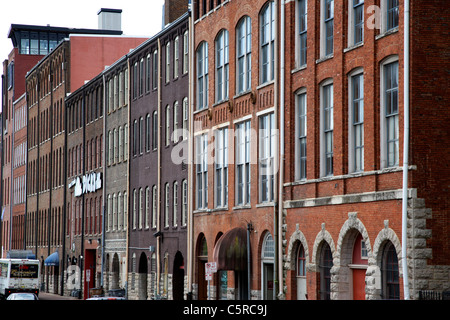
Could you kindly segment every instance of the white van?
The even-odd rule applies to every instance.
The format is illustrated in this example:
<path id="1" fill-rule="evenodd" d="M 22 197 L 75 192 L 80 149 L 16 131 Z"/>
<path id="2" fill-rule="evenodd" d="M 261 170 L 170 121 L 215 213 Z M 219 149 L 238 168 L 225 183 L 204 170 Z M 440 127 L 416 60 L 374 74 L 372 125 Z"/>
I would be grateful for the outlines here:
<path id="1" fill-rule="evenodd" d="M 39 260 L 23 259 L 0 259 L 0 297 L 7 298 L 11 293 L 20 292 L 30 292 L 39 295 L 40 271 L 40 264 Z"/>

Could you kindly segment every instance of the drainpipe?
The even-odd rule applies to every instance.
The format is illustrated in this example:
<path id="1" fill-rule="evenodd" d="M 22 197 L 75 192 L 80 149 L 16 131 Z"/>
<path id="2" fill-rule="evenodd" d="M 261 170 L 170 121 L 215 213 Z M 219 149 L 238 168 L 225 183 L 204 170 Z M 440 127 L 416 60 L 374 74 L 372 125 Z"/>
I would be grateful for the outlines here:
<path id="1" fill-rule="evenodd" d="M 278 274 L 278 267 L 279 249 L 278 242 L 279 238 L 278 234 L 278 224 L 279 220 L 278 218 L 279 214 L 278 209 L 278 185 L 279 173 L 274 170 L 273 174 L 274 176 L 274 180 L 273 191 L 274 195 L 273 204 L 274 202 L 273 211 L 273 232 L 274 248 L 273 289 L 273 300 L 276 300 L 278 295 L 278 287 L 279 281 Z M 278 108 L 279 104 L 278 95 L 279 86 L 278 77 L 279 73 L 278 64 L 274 68 L 274 126 L 273 130 L 278 130 Z M 279 31 L 278 24 L 279 18 L 278 13 L 279 1 L 275 0 L 275 34 L 277 35 Z M 277 63 L 279 54 L 278 53 L 278 36 L 274 45 L 274 63 Z M 278 157 L 274 156 L 273 169 L 278 168 Z M 277 148 L 275 153 L 278 153 L 278 145 Z"/>
<path id="2" fill-rule="evenodd" d="M 194 82 L 193 62 L 194 52 L 193 54 L 194 46 L 194 18 L 192 12 L 189 18 L 189 69 L 189 90 L 188 94 L 189 122 L 188 129 L 189 127 L 189 132 L 187 141 L 188 145 L 188 177 L 193 177 L 193 134 L 194 130 L 193 125 L 193 115 L 194 89 L 193 90 Z M 194 275 L 194 248 L 193 250 L 194 234 L 193 215 L 191 214 L 193 206 L 193 191 L 192 193 L 193 184 L 192 179 L 188 179 L 188 194 L 187 227 L 188 257 L 188 266 L 187 270 L 188 278 L 188 293 L 187 300 L 191 300 L 193 288 L 192 287 Z"/>
<path id="3" fill-rule="evenodd" d="M 403 275 L 404 297 L 405 301 L 410 299 L 408 270 L 407 261 L 407 217 L 408 195 L 408 169 L 409 147 L 409 90 L 410 59 L 409 55 L 410 47 L 409 37 L 410 33 L 410 0 L 405 0 L 404 17 L 404 93 L 404 135 L 403 158 L 403 168 L 402 213 L 402 263 Z"/>
<path id="4" fill-rule="evenodd" d="M 102 213 L 101 250 L 101 269 L 100 286 L 103 290 L 104 284 L 104 280 L 105 258 L 105 223 L 104 225 L 105 219 L 105 205 L 104 205 L 106 197 L 106 161 L 102 160 L 102 175 L 103 180 L 102 199 L 101 207 Z M 105 146 L 106 132 L 106 123 L 107 113 L 105 109 L 105 94 L 106 82 L 105 75 L 103 72 L 102 79 L 102 83 L 103 87 L 102 94 L 103 122 L 103 131 L 102 144 L 102 148 L 100 156 L 104 153 L 106 156 Z"/>
<path id="5" fill-rule="evenodd" d="M 285 138 L 284 134 L 285 112 L 285 0 L 281 0 L 280 43 L 280 119 L 280 144 L 279 151 L 280 149 L 279 172 L 279 197 L 278 201 L 279 209 L 279 223 L 278 221 L 279 235 L 280 239 L 278 243 L 280 256 L 278 261 L 279 265 L 279 294 L 283 294 L 283 247 L 282 245 L 283 241 L 282 236 L 283 214 L 283 193 L 284 171 L 284 160 Z"/>
<path id="6" fill-rule="evenodd" d="M 158 107 L 157 115 L 158 129 L 158 133 L 157 142 L 158 146 L 157 165 L 158 170 L 157 179 L 157 213 L 157 233 L 159 233 L 161 229 L 160 222 L 161 224 L 161 203 L 160 205 L 161 197 L 161 135 L 161 98 L 161 77 L 162 79 L 161 70 L 161 56 L 162 58 L 161 49 L 161 41 L 158 37 Z M 159 235 L 157 238 L 157 295 L 160 295 L 160 281 L 161 267 L 160 265 L 161 261 L 160 257 L 161 245 L 160 241 L 161 237 Z"/>

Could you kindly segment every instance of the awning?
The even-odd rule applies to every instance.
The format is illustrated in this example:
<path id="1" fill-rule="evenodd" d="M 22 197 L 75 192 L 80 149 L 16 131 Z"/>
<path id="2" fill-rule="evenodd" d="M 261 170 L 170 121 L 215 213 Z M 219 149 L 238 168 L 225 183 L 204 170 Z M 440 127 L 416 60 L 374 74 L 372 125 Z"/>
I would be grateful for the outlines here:
<path id="1" fill-rule="evenodd" d="M 233 270 L 240 271 L 247 270 L 247 231 L 243 228 L 235 228 L 226 232 L 217 242 L 215 246 L 213 254 L 214 260 L 217 264 L 217 270 Z"/>
<path id="2" fill-rule="evenodd" d="M 44 264 L 46 266 L 59 266 L 59 256 L 58 251 L 57 251 L 53 253 L 45 259 Z"/>

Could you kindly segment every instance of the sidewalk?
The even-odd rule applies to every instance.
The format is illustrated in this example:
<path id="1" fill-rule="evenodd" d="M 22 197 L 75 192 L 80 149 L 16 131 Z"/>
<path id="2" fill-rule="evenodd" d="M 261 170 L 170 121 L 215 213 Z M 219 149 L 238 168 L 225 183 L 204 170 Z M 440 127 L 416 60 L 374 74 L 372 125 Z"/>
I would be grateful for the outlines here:
<path id="1" fill-rule="evenodd" d="M 66 296 L 62 296 L 58 294 L 49 293 L 45 292 L 40 292 L 39 295 L 39 300 L 81 300 L 75 297 Z"/>

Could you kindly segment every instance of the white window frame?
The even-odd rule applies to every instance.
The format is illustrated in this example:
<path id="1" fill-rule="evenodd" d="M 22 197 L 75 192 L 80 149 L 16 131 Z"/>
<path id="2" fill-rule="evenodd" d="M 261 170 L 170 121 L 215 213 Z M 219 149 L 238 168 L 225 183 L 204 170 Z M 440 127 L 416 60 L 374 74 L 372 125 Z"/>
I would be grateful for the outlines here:
<path id="1" fill-rule="evenodd" d="M 188 72 L 189 68 L 189 36 L 188 31 L 185 31 L 184 35 L 183 36 L 183 74 L 185 74 Z"/>
<path id="2" fill-rule="evenodd" d="M 188 184 L 186 179 L 185 178 L 182 182 L 182 222 L 182 226 L 186 226 L 187 224 L 188 204 Z"/>
<path id="3" fill-rule="evenodd" d="M 179 105 L 178 101 L 175 101 L 173 109 L 173 142 L 176 143 L 179 141 L 179 134 L 178 130 L 179 120 Z"/>
<path id="4" fill-rule="evenodd" d="M 307 95 L 306 88 L 302 88 L 296 92 L 295 99 L 296 107 L 295 120 L 296 118 L 295 133 L 296 140 L 295 147 L 295 174 L 296 180 L 305 180 L 307 177 Z M 304 147 L 302 148 L 303 143 Z"/>
<path id="5" fill-rule="evenodd" d="M 174 79 L 178 78 L 179 74 L 179 36 L 176 36 L 175 40 L 174 38 L 174 66 L 173 75 Z"/>
<path id="6" fill-rule="evenodd" d="M 169 146 L 170 144 L 170 137 L 171 139 L 170 130 L 170 105 L 167 105 L 165 109 L 165 146 Z"/>
<path id="7" fill-rule="evenodd" d="M 145 190 L 145 224 L 145 229 L 149 229 L 150 213 L 150 189 L 148 185 Z"/>
<path id="8" fill-rule="evenodd" d="M 170 53 L 171 48 L 171 44 L 169 41 L 166 45 L 165 50 L 165 81 L 167 84 L 170 80 L 170 70 L 171 60 L 170 62 L 171 56 L 171 51 Z"/>
<path id="9" fill-rule="evenodd" d="M 205 133 L 195 137 L 196 157 L 196 198 L 196 209 L 206 209 L 208 205 L 208 147 L 208 137 L 207 133 Z"/>
<path id="10" fill-rule="evenodd" d="M 208 108 L 209 85 L 208 76 L 208 42 L 202 42 L 199 46 L 196 53 L 197 69 L 197 110 L 202 110 Z"/>
<path id="11" fill-rule="evenodd" d="M 349 163 L 349 172 L 359 172 L 364 171 L 364 81 L 363 68 L 357 68 L 348 74 L 348 104 L 349 116 L 348 123 L 349 133 L 348 137 L 349 153 L 348 163 Z M 361 81 L 362 86 L 361 90 L 362 96 L 355 98 L 354 83 L 357 76 Z M 358 119 L 356 119 L 355 108 L 356 102 L 361 110 L 360 110 Z M 360 141 L 362 144 L 356 144 L 358 136 Z M 361 154 L 358 154 L 357 149 L 361 150 Z M 357 134 L 358 129 L 361 133 Z"/>
<path id="12" fill-rule="evenodd" d="M 164 227 L 167 228 L 169 227 L 169 219 L 170 201 L 170 187 L 169 183 L 166 183 L 165 186 L 165 201 L 164 220 Z"/>
<path id="13" fill-rule="evenodd" d="M 321 83 L 320 88 L 320 176 L 332 176 L 334 172 L 334 131 L 334 118 L 333 114 L 334 106 L 333 107 L 334 99 L 334 88 L 332 79 L 328 79 Z M 331 104 L 326 106 L 324 102 L 324 91 L 327 86 L 328 89 L 328 86 L 331 86 Z M 332 161 L 331 170 L 327 170 L 327 154 L 331 154 Z M 325 111 L 331 112 L 330 122 L 325 127 Z M 331 153 L 328 151 L 327 153 L 327 148 L 328 144 L 326 140 L 327 135 L 331 135 Z"/>
<path id="14" fill-rule="evenodd" d="M 228 128 L 222 128 L 215 131 L 215 208 L 223 208 L 228 206 Z"/>
<path id="15" fill-rule="evenodd" d="M 236 142 L 235 146 L 236 150 L 236 166 L 235 173 L 236 171 L 235 186 L 236 194 L 235 199 L 236 205 L 241 206 L 250 204 L 251 192 L 251 158 L 250 154 L 251 150 L 251 120 L 247 120 L 236 124 L 236 129 L 235 133 L 236 137 Z"/>
<path id="16" fill-rule="evenodd" d="M 236 61 L 237 65 L 236 80 L 236 95 L 247 91 L 251 89 L 251 40 L 252 36 L 251 27 L 251 18 L 248 16 L 244 16 L 239 22 L 236 29 Z"/>
<path id="17" fill-rule="evenodd" d="M 348 14 L 348 41 L 347 46 L 350 47 L 358 45 L 364 43 L 364 15 L 365 5 L 364 0 L 348 0 L 348 9 L 349 7 Z M 357 30 L 359 29 L 361 33 L 361 39 L 357 39 Z M 361 14 L 362 16 L 359 20 L 357 14 Z"/>
<path id="18" fill-rule="evenodd" d="M 173 184 L 173 209 L 172 207 L 173 215 L 173 219 L 172 223 L 173 227 L 177 227 L 178 215 L 178 183 L 176 180 Z"/>
<path id="19" fill-rule="evenodd" d="M 399 131 L 399 82 L 398 84 L 399 76 L 399 67 L 398 56 L 391 56 L 383 60 L 380 64 L 380 94 L 381 92 L 380 101 L 380 132 L 381 137 L 380 142 L 380 149 L 381 169 L 399 166 L 400 160 Z M 396 149 L 396 153 L 394 156 L 395 162 L 390 164 L 388 157 L 388 123 L 386 111 L 387 106 L 386 103 L 386 80 L 387 80 L 385 72 L 386 66 L 394 64 L 395 63 L 397 67 L 397 112 L 392 115 L 395 126 L 394 131 L 396 138 L 397 144 Z"/>
<path id="20" fill-rule="evenodd" d="M 307 22 L 308 14 L 307 10 L 308 4 L 308 0 L 296 0 L 296 22 L 295 26 L 296 30 L 296 62 L 297 68 L 304 67 L 307 63 L 307 26 L 308 26 Z"/>
<path id="21" fill-rule="evenodd" d="M 274 80 L 275 66 L 275 21 L 275 6 L 274 1 L 269 1 L 262 10 L 260 16 L 260 27 L 261 25 L 260 34 L 260 84 L 267 83 Z M 264 54 L 265 51 L 267 51 L 266 56 Z"/>
<path id="22" fill-rule="evenodd" d="M 222 29 L 218 34 L 215 42 L 216 52 L 216 102 L 220 102 L 228 99 L 229 93 L 229 34 L 226 29 Z"/>
<path id="23" fill-rule="evenodd" d="M 183 140 L 187 140 L 189 132 L 189 127 L 188 129 L 189 123 L 188 125 L 189 116 L 189 112 L 188 99 L 186 96 L 183 100 L 182 105 L 182 111 L 183 115 L 182 128 L 183 130 L 182 135 Z"/>
<path id="24" fill-rule="evenodd" d="M 157 224 L 157 194 L 158 190 L 156 185 L 153 185 L 152 190 L 152 228 L 156 228 Z"/>
<path id="25" fill-rule="evenodd" d="M 334 24 L 334 0 L 321 0 L 320 5 L 320 17 L 321 21 L 320 26 L 320 58 L 324 58 L 333 54 L 334 50 L 334 29 L 335 31 Z M 327 36 L 329 36 L 326 26 L 328 24 L 332 24 L 332 37 L 331 52 L 329 52 L 330 48 L 328 47 L 327 40 Z M 331 3 L 330 7 L 331 11 L 329 17 L 326 13 L 326 7 L 327 2 Z"/>
<path id="26" fill-rule="evenodd" d="M 259 117 L 259 194 L 259 202 L 264 203 L 273 202 L 275 190 L 274 190 L 276 143 L 276 134 L 274 113 L 268 113 Z"/>

